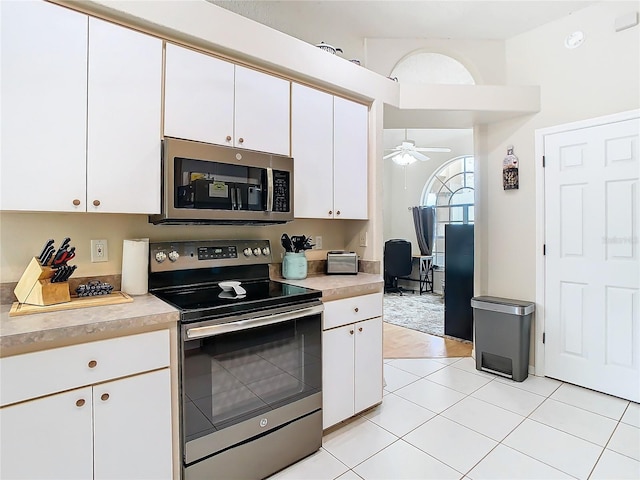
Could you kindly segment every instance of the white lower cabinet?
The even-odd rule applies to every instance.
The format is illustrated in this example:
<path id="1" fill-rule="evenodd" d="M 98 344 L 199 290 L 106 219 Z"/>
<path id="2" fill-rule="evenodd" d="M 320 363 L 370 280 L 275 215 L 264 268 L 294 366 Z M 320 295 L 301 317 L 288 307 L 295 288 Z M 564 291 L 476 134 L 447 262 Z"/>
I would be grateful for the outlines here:
<path id="1" fill-rule="evenodd" d="M 348 315 L 341 317 L 347 321 L 370 314 L 375 310 L 375 317 L 323 330 L 322 348 L 323 360 L 323 428 L 325 429 L 362 411 L 382 401 L 383 385 L 382 310 L 382 294 L 373 294 L 325 303 L 325 328 L 336 323 L 334 316 L 337 312 L 344 311 L 346 306 L 351 307 L 353 317 Z"/>
<path id="2" fill-rule="evenodd" d="M 58 356 L 74 357 L 89 369 L 109 368 L 110 358 L 125 357 L 141 373 L 81 387 L 84 380 L 79 376 L 78 388 L 22 401 L 0 408 L 0 478 L 7 479 L 170 479 L 173 473 L 171 403 L 171 382 L 168 364 L 169 339 L 168 332 L 160 331 L 9 357 L 0 359 L 0 366 L 8 378 L 3 384 L 3 389 L 14 389 L 14 369 L 20 369 L 25 383 L 39 376 L 25 366 L 33 365 L 33 358 L 54 362 Z M 152 365 L 160 369 L 144 372 Z M 41 357 L 44 352 L 49 358 Z"/>

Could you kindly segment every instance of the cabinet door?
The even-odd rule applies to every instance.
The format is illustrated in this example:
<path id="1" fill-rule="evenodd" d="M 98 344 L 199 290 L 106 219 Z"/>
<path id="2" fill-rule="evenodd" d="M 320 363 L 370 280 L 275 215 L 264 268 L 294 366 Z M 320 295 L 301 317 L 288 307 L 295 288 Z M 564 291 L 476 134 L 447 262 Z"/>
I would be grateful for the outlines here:
<path id="1" fill-rule="evenodd" d="M 87 71 L 87 16 L 46 2 L 26 1 L 1 1 L 0 5 L 1 13 L 1 101 L 0 200 L 0 210 L 65 211 L 85 210 L 86 118 Z"/>
<path id="2" fill-rule="evenodd" d="M 0 479 L 37 479 L 41 480 L 78 479 L 85 480 L 93 477 L 92 410 L 92 394 L 91 387 L 74 390 L 17 404 L 0 409 L 0 424 L 2 428 L 0 447 Z"/>
<path id="3" fill-rule="evenodd" d="M 324 331 L 322 339 L 323 385 L 323 428 L 327 428 L 341 421 L 350 417 L 354 414 L 353 392 L 354 386 L 354 325 L 348 325 L 341 327 Z"/>
<path id="4" fill-rule="evenodd" d="M 164 133 L 167 136 L 229 146 L 233 145 L 234 83 L 234 64 L 201 53 L 168 43 L 166 47 L 165 63 L 165 104 Z"/>
<path id="5" fill-rule="evenodd" d="M 355 371 L 354 404 L 355 414 L 382 401 L 383 391 L 383 358 L 382 317 L 379 317 L 355 324 Z"/>
<path id="6" fill-rule="evenodd" d="M 368 107 L 340 98 L 334 97 L 334 202 L 335 218 L 356 219 L 368 219 L 368 199 L 367 195 L 368 175 Z"/>
<path id="7" fill-rule="evenodd" d="M 88 111 L 87 177 L 87 212 L 126 213 L 160 213 L 161 115 L 162 40 L 94 18 L 90 18 L 89 30 Z"/>
<path id="8" fill-rule="evenodd" d="M 292 88 L 292 111 L 291 115 L 292 155 L 294 159 L 294 212 L 296 218 L 333 218 L 333 96 L 311 88 L 293 83 Z"/>
<path id="9" fill-rule="evenodd" d="M 288 156 L 290 151 L 290 82 L 282 79 L 240 66 L 236 66 L 235 75 L 235 115 L 234 124 L 235 146 L 252 150 L 280 154 Z"/>
<path id="10" fill-rule="evenodd" d="M 94 475 L 95 480 L 106 479 L 170 479 L 172 475 L 171 395 L 170 375 L 169 368 L 101 384 L 93 387 L 94 416 Z"/>

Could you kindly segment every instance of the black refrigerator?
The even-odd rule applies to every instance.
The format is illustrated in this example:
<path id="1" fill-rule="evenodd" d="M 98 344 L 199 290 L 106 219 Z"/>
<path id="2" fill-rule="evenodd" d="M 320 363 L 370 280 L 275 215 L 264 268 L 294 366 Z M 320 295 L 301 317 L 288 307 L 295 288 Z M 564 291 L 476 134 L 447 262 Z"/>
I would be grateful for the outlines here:
<path id="1" fill-rule="evenodd" d="M 467 340 L 472 340 L 473 334 L 473 313 L 470 301 L 473 296 L 474 278 L 474 225 L 448 224 L 445 227 L 445 285 L 444 289 L 445 317 L 444 331 L 445 335 Z"/>

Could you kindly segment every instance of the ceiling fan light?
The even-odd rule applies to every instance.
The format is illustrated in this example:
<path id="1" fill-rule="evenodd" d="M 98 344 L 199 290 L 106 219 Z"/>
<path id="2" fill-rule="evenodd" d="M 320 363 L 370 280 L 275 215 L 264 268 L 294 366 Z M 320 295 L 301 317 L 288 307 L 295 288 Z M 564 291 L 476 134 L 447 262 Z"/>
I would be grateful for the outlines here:
<path id="1" fill-rule="evenodd" d="M 414 163 L 417 159 L 411 155 L 407 153 L 401 153 L 391 158 L 393 162 L 399 165 L 404 166 Z"/>

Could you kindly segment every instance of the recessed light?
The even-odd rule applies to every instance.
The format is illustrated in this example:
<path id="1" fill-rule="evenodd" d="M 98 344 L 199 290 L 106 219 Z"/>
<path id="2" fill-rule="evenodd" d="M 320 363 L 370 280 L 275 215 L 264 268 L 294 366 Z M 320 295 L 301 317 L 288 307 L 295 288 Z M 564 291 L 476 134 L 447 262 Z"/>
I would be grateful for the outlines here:
<path id="1" fill-rule="evenodd" d="M 584 41 L 584 33 L 581 31 L 575 31 L 567 36 L 564 43 L 566 48 L 573 49 L 579 47 Z"/>

